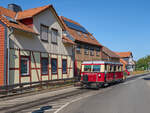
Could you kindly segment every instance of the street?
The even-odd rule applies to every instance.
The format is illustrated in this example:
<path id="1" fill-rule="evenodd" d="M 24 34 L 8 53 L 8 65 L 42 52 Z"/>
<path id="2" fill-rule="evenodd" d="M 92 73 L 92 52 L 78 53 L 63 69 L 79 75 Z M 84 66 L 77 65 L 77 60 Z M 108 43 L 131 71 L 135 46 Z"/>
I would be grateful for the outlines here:
<path id="1" fill-rule="evenodd" d="M 59 111 L 59 113 L 150 113 L 150 75 L 147 76 L 143 77 L 142 77 L 127 81 L 121 84 L 116 85 L 111 89 L 107 91 L 98 93 L 98 94 L 80 100 L 69 104 L 70 105 L 66 106 Z"/>

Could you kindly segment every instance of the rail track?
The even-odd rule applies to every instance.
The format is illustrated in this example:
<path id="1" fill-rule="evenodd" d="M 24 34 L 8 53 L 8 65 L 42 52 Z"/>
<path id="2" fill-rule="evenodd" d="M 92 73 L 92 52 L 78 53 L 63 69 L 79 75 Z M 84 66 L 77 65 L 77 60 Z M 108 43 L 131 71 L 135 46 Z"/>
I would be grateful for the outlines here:
<path id="1" fill-rule="evenodd" d="M 70 97 L 81 94 L 91 91 L 87 89 L 80 90 L 82 89 L 78 89 L 78 90 L 73 91 L 57 95 L 49 97 L 47 97 L 34 101 L 21 104 L 18 103 L 18 104 L 10 106 L 11 107 L 4 107 L 0 108 L 1 113 L 3 111 L 6 113 L 16 113 L 23 110 L 32 108 L 33 107 L 48 103 L 49 102 L 58 101 L 60 99 Z"/>

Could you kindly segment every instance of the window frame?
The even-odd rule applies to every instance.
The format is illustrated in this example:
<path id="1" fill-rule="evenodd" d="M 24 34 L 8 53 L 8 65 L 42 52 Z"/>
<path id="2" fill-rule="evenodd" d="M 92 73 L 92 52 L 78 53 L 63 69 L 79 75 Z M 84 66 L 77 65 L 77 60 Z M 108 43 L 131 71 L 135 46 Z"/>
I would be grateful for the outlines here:
<path id="1" fill-rule="evenodd" d="M 41 63 L 40 61 L 41 67 L 41 75 L 49 75 L 49 58 L 47 57 L 41 57 Z M 47 59 L 48 62 L 47 67 L 47 73 L 45 74 L 42 73 L 42 59 Z"/>
<path id="2" fill-rule="evenodd" d="M 84 46 L 84 55 L 89 55 L 89 47 L 88 46 Z"/>
<path id="3" fill-rule="evenodd" d="M 83 72 L 92 72 L 93 68 L 92 65 L 83 65 L 84 67 L 83 68 Z M 85 66 L 90 66 L 90 71 L 85 71 Z"/>
<path id="4" fill-rule="evenodd" d="M 77 45 L 76 48 L 76 52 L 77 54 L 81 54 L 81 45 Z M 79 50 L 78 51 L 78 49 L 79 49 Z"/>
<path id="5" fill-rule="evenodd" d="M 79 36 L 83 36 L 82 35 L 80 31 L 77 31 L 77 33 Z"/>
<path id="6" fill-rule="evenodd" d="M 49 34 L 48 36 L 49 32 L 49 27 L 43 24 L 41 24 L 40 27 L 40 39 L 45 42 L 48 42 L 48 38 Z M 46 40 L 43 38 L 42 37 L 42 27 L 48 28 L 47 29 L 47 39 Z"/>
<path id="7" fill-rule="evenodd" d="M 101 72 L 101 69 L 102 65 L 92 65 L 92 72 L 99 73 Z M 99 66 L 99 71 L 94 71 L 94 66 Z"/>
<path id="8" fill-rule="evenodd" d="M 90 56 L 94 56 L 94 48 L 90 48 Z M 93 53 L 93 54 L 92 55 L 92 53 Z"/>
<path id="9" fill-rule="evenodd" d="M 57 75 L 58 73 L 58 59 L 56 58 L 51 58 L 51 75 Z M 56 73 L 53 72 L 52 64 L 52 60 L 56 60 L 56 67 L 57 65 L 56 69 Z"/>
<path id="10" fill-rule="evenodd" d="M 84 37 L 84 38 L 88 38 L 87 34 L 83 33 Z"/>
<path id="11" fill-rule="evenodd" d="M 68 67 L 68 64 L 67 59 L 62 59 L 62 74 L 67 74 L 68 70 L 67 72 L 68 68 L 67 65 Z M 63 66 L 64 68 L 63 64 L 63 61 L 66 61 L 66 72 L 63 72 Z"/>
<path id="12" fill-rule="evenodd" d="M 54 28 L 51 28 L 51 43 L 54 44 L 58 44 L 58 34 L 58 30 Z M 54 31 L 57 32 L 57 34 L 55 38 L 56 38 L 56 42 L 54 41 L 53 36 Z"/>
<path id="13" fill-rule="evenodd" d="M 96 50 L 96 56 L 100 56 L 100 48 L 97 47 Z"/>
<path id="14" fill-rule="evenodd" d="M 30 76 L 31 66 L 31 64 L 30 59 L 31 61 L 30 56 L 20 56 L 20 76 L 23 77 Z M 28 63 L 27 67 L 28 71 L 27 69 L 27 74 L 22 74 L 21 71 L 21 60 L 23 59 L 28 59 Z"/>

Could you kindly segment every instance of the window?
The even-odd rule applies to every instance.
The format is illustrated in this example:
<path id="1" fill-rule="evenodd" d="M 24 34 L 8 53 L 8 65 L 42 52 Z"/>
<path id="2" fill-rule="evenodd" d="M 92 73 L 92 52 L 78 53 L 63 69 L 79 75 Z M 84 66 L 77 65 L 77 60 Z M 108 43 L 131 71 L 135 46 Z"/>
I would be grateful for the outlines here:
<path id="1" fill-rule="evenodd" d="M 100 48 L 96 48 L 96 56 L 99 56 L 100 54 Z"/>
<path id="2" fill-rule="evenodd" d="M 88 46 L 85 46 L 84 50 L 84 54 L 87 55 L 89 54 L 89 50 Z"/>
<path id="3" fill-rule="evenodd" d="M 77 33 L 80 37 L 81 36 L 81 32 L 77 31 Z"/>
<path id="4" fill-rule="evenodd" d="M 88 38 L 86 33 L 85 35 L 84 33 L 84 37 L 87 38 Z"/>
<path id="5" fill-rule="evenodd" d="M 81 46 L 79 45 L 77 45 L 76 50 L 77 53 L 81 53 Z"/>
<path id="6" fill-rule="evenodd" d="M 57 44 L 58 32 L 58 30 L 57 29 L 53 29 L 52 27 L 51 31 L 52 30 L 51 42 L 55 44 Z"/>
<path id="7" fill-rule="evenodd" d="M 84 65 L 84 71 L 87 72 L 91 72 L 91 65 Z"/>
<path id="8" fill-rule="evenodd" d="M 42 75 L 48 75 L 48 67 L 49 61 L 48 63 L 48 58 L 42 58 L 41 61 L 41 71 Z"/>
<path id="9" fill-rule="evenodd" d="M 44 25 L 41 25 L 40 30 L 40 37 L 42 41 L 44 41 L 48 42 L 48 33 L 49 27 Z"/>
<path id="10" fill-rule="evenodd" d="M 52 70 L 52 74 L 57 74 L 57 59 L 52 58 L 51 61 L 51 70 L 52 68 L 51 72 Z"/>
<path id="11" fill-rule="evenodd" d="M 100 72 L 100 65 L 93 65 L 93 72 Z"/>
<path id="12" fill-rule="evenodd" d="M 110 72 L 112 72 L 113 67 L 114 66 L 110 65 Z"/>
<path id="13" fill-rule="evenodd" d="M 114 72 L 116 72 L 116 66 L 114 66 Z"/>
<path id="14" fill-rule="evenodd" d="M 21 74 L 22 76 L 29 75 L 29 57 L 27 57 L 21 56 L 21 62 L 20 60 L 21 66 Z"/>
<path id="15" fill-rule="evenodd" d="M 92 40 L 94 40 L 94 37 L 90 35 L 89 35 Z"/>
<path id="16" fill-rule="evenodd" d="M 63 74 L 67 74 L 67 61 L 68 60 L 64 59 L 62 61 L 62 72 Z"/>
<path id="17" fill-rule="evenodd" d="M 118 70 L 119 72 L 121 68 L 120 67 L 122 66 L 118 66 Z"/>
<path id="18" fill-rule="evenodd" d="M 91 48 L 90 51 L 90 55 L 93 56 L 94 56 L 94 48 Z"/>
<path id="19" fill-rule="evenodd" d="M 106 63 L 105 65 L 105 71 L 109 70 L 108 69 L 108 67 Z"/>

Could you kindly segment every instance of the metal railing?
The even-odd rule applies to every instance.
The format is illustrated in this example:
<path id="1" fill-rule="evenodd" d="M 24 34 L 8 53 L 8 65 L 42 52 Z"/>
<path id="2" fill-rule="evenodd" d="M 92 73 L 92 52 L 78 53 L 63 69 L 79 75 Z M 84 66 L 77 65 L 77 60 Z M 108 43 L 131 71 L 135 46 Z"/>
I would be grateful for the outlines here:
<path id="1" fill-rule="evenodd" d="M 53 80 L 49 80 L 34 82 L 28 82 L 19 84 L 15 84 L 9 85 L 0 86 L 0 94 L 3 95 L 11 95 L 13 93 L 23 93 L 28 90 L 30 90 L 36 88 L 42 89 L 44 86 L 47 87 L 54 87 L 60 85 L 64 85 L 70 83 L 74 83 L 75 81 L 75 79 L 73 78 L 66 78 L 68 79 Z"/>

